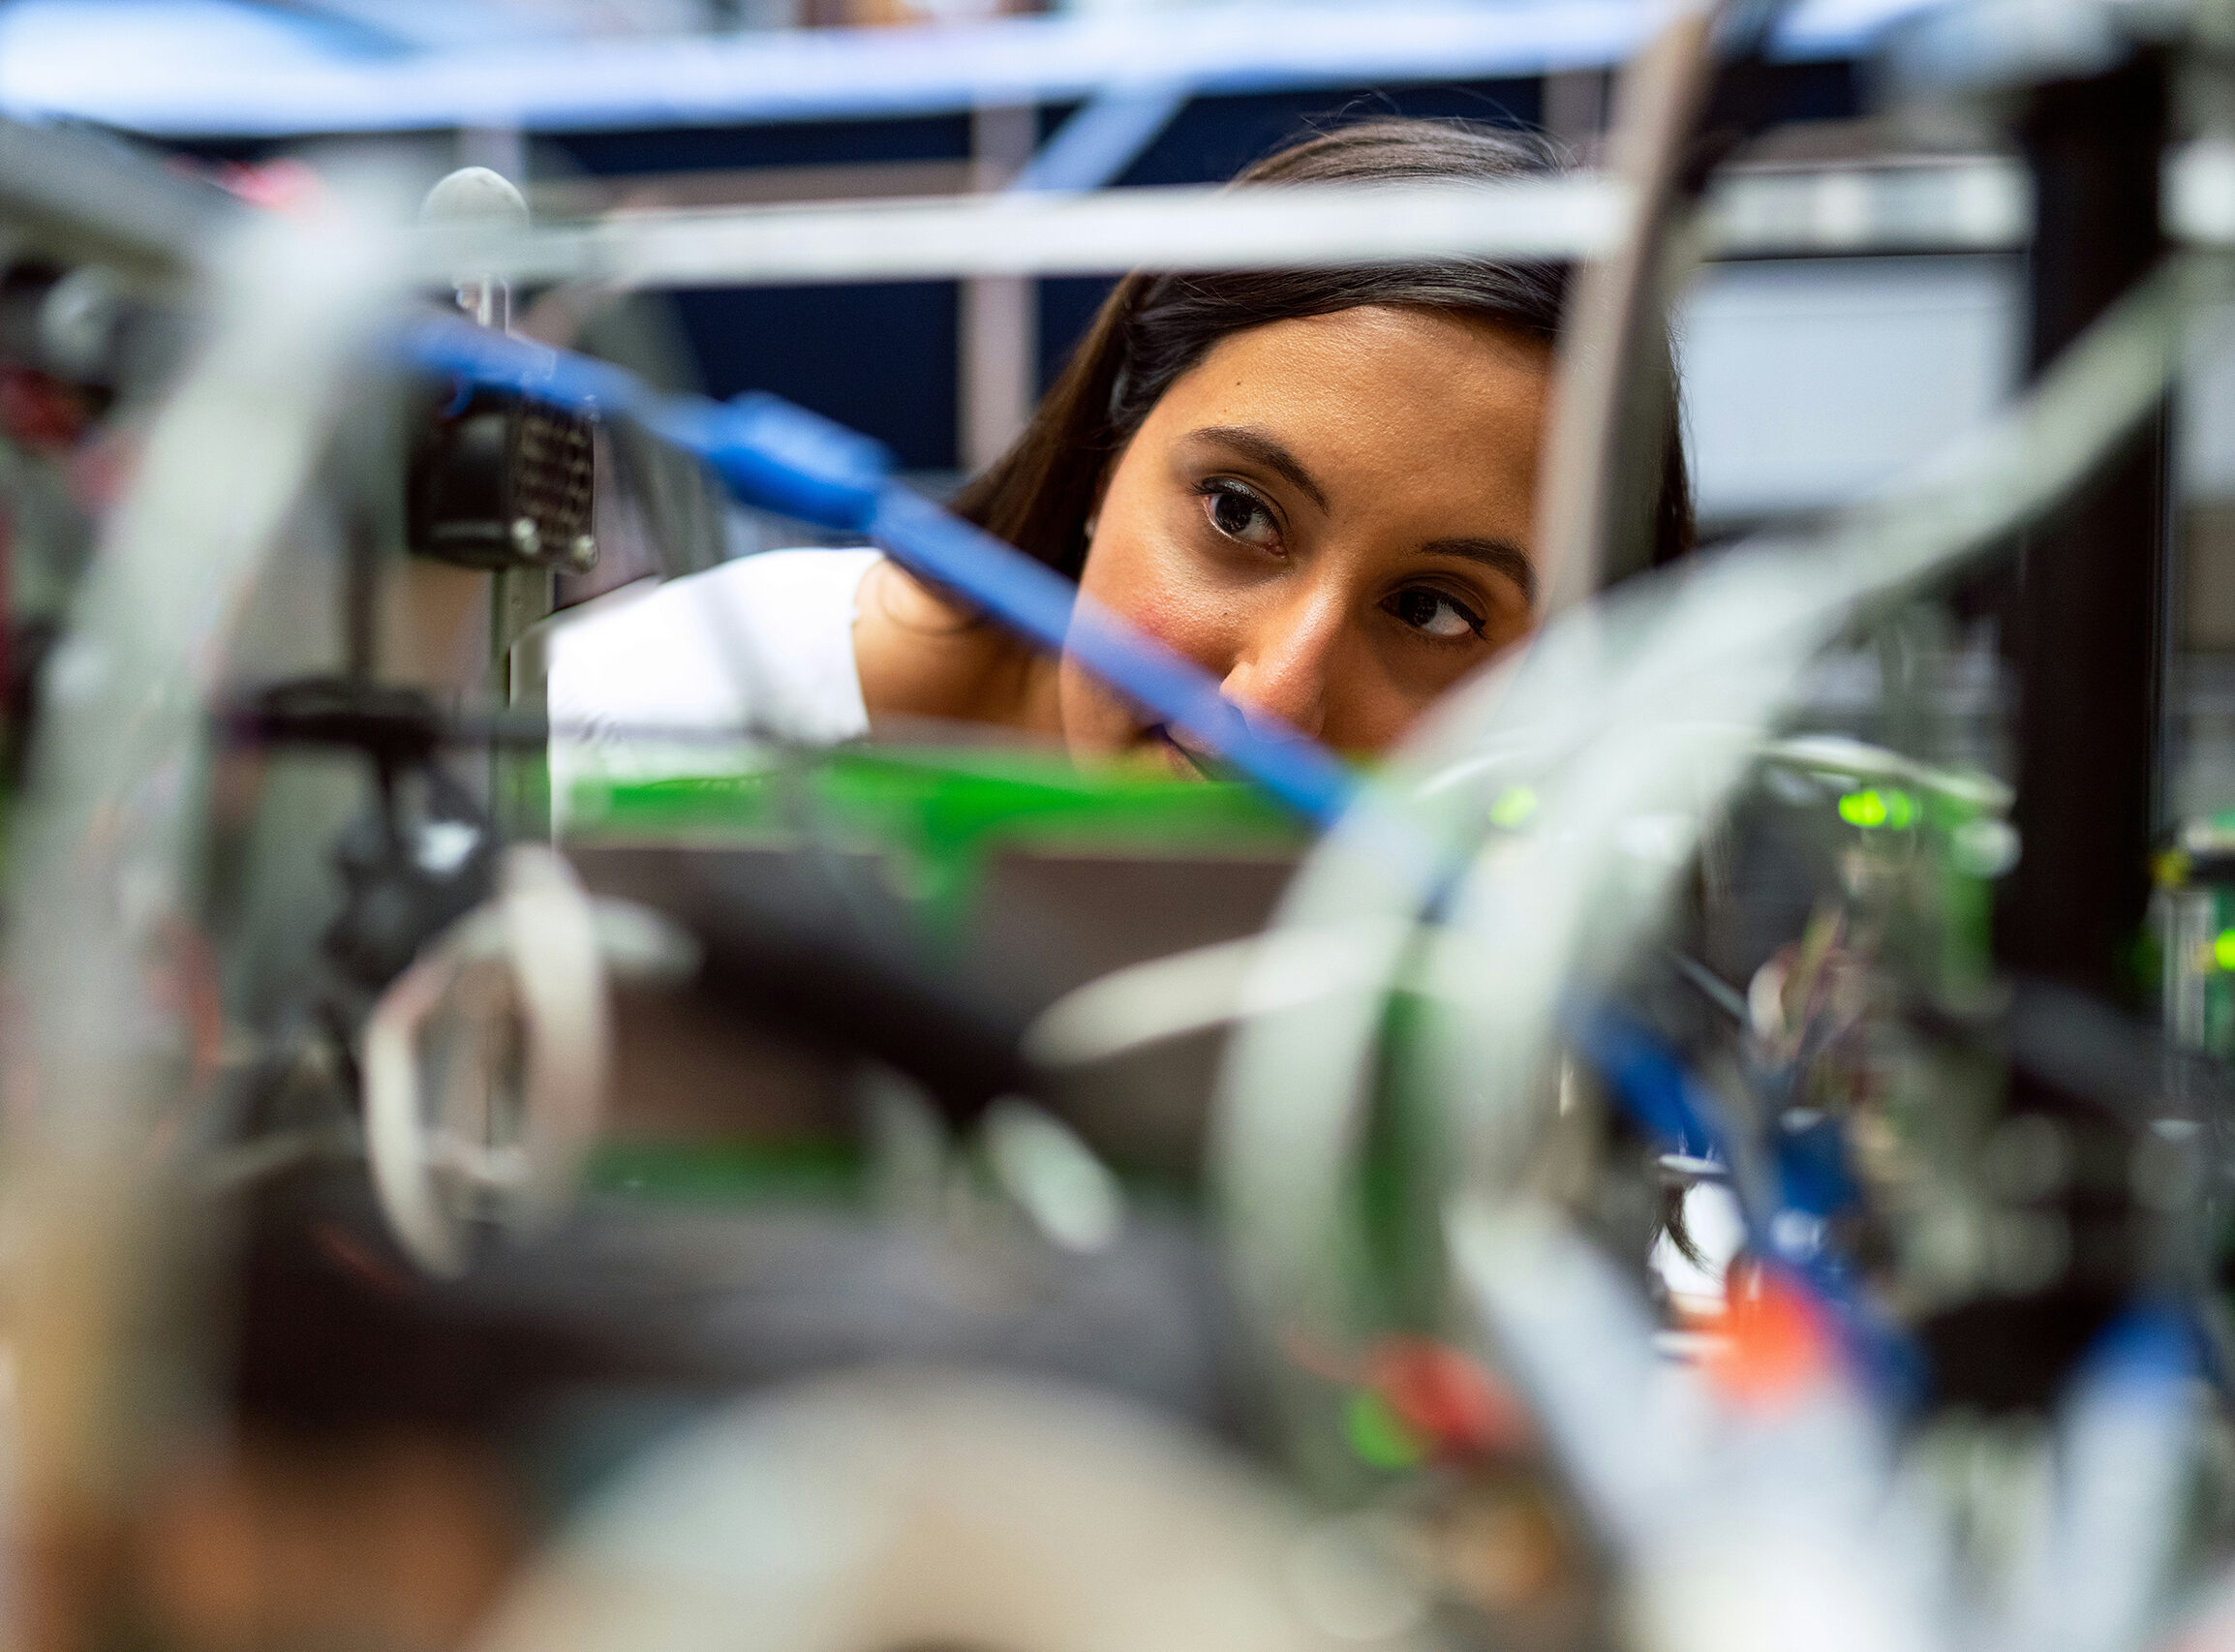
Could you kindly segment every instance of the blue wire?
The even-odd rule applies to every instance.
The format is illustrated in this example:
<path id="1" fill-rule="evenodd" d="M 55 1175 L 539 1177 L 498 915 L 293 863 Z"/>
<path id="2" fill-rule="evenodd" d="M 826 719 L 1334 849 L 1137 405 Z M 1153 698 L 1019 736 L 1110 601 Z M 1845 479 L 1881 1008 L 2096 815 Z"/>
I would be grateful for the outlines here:
<path id="1" fill-rule="evenodd" d="M 1731 1159 L 1716 1108 L 1679 1060 L 1642 1026 L 1605 1005 L 1589 1008 L 1572 1007 L 1563 1019 L 1577 1047 L 1607 1081 L 1611 1095 L 1664 1151 L 1715 1160 L 1729 1167 Z"/>
<path id="2" fill-rule="evenodd" d="M 1153 717 L 1185 732 L 1243 776 L 1319 825 L 1329 825 L 1347 809 L 1358 787 L 1357 777 L 1325 747 L 1271 719 L 1248 718 L 1209 674 L 1080 596 L 1073 585 L 1050 566 L 952 515 L 892 478 L 889 453 L 873 441 L 772 396 L 755 393 L 724 405 L 703 397 L 657 394 L 620 368 L 461 322 L 435 319 L 409 328 L 402 346 L 405 359 L 423 370 L 514 392 L 573 411 L 629 417 L 662 439 L 707 462 L 743 503 L 876 540 L 903 566 L 948 588 L 1049 652 L 1067 654 Z"/>

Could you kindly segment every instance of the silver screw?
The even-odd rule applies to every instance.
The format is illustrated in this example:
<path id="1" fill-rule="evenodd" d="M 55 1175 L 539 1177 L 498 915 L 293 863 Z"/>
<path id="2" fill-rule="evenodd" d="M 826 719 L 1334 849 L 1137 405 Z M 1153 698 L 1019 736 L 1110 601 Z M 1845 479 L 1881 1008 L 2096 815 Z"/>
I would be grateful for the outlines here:
<path id="1" fill-rule="evenodd" d="M 510 535 L 514 551 L 523 558 L 535 558 L 541 548 L 539 532 L 534 520 L 524 516 L 515 519 L 511 524 Z"/>
<path id="2" fill-rule="evenodd" d="M 569 567 L 578 572 L 587 571 L 595 566 L 597 558 L 597 545 L 592 535 L 584 534 L 576 536 L 572 541 L 568 557 Z"/>

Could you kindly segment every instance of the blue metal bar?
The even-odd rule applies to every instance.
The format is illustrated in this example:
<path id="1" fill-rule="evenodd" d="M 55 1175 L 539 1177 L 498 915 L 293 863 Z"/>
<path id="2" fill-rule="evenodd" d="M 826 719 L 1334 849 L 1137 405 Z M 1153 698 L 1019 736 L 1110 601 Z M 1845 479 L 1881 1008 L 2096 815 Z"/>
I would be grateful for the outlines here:
<path id="1" fill-rule="evenodd" d="M 755 31 L 747 35 L 591 40 L 420 52 L 383 58 L 321 56 L 311 40 L 286 57 L 243 52 L 227 31 L 212 29 L 206 52 L 117 53 L 113 43 L 146 27 L 147 10 L 90 0 L 15 0 L 0 29 L 0 109 L 20 118 L 68 117 L 161 136 L 267 137 L 481 127 L 558 132 L 922 115 L 1094 97 L 1112 85 L 1176 84 L 1209 95 L 1533 76 L 1619 63 L 1643 38 L 1656 15 L 1646 0 L 1516 0 L 1502 5 L 1423 0 L 1370 6 L 1300 8 L 1242 2 L 1169 13 L 1146 27 L 1136 15 L 1021 17 L 944 27 Z M 1822 58 L 1855 54 L 1890 20 L 1924 8 L 1934 0 L 1811 0 L 1781 27 L 1773 56 Z"/>
<path id="2" fill-rule="evenodd" d="M 1081 192 L 1111 186 L 1156 138 L 1186 105 L 1190 94 L 1185 82 L 1165 82 L 1136 86 L 1114 86 L 1100 93 L 1073 113 L 1034 155 L 1010 187 L 1018 190 L 1056 193 Z"/>

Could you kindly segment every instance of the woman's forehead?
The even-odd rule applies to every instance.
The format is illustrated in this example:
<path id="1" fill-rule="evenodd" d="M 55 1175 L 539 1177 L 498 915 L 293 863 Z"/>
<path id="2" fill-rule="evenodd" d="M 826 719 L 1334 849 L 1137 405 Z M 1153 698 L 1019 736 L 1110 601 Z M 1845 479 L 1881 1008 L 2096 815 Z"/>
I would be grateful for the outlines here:
<path id="1" fill-rule="evenodd" d="M 1167 391 L 1145 427 L 1166 444 L 1202 440 L 1201 432 L 1244 429 L 1271 435 L 1309 466 L 1333 470 L 1399 468 L 1430 472 L 1532 471 L 1550 382 L 1550 349 L 1539 342 L 1474 317 L 1421 309 L 1363 307 L 1317 317 L 1281 321 L 1230 335 Z M 1422 465 L 1437 456 L 1467 460 L 1464 466 Z"/>
<path id="2" fill-rule="evenodd" d="M 1436 401 L 1505 402 L 1516 393 L 1540 394 L 1551 373 L 1550 346 L 1484 317 L 1417 307 L 1362 306 L 1316 316 L 1286 319 L 1236 331 L 1220 340 L 1166 391 L 1166 398 L 1204 399 L 1239 392 L 1298 397 L 1340 395 L 1390 405 L 1425 392 Z"/>

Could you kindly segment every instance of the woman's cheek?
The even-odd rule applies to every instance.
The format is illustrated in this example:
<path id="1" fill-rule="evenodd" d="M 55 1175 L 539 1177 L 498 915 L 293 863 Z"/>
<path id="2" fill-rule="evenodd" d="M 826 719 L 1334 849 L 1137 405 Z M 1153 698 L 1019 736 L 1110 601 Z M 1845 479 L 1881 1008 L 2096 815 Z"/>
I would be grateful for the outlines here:
<path id="1" fill-rule="evenodd" d="M 1106 556 L 1099 541 L 1085 569 L 1082 590 L 1135 628 L 1222 679 L 1231 663 L 1231 627 L 1237 611 L 1236 594 L 1219 589 L 1187 547 L 1145 539 L 1111 546 Z"/>
<path id="2" fill-rule="evenodd" d="M 1064 746 L 1076 760 L 1110 756 L 1139 745 L 1144 731 L 1141 720 L 1126 703 L 1104 687 L 1097 678 L 1067 655 L 1061 662 L 1058 681 L 1058 707 Z"/>
<path id="3" fill-rule="evenodd" d="M 1184 572 L 1175 569 L 1175 550 L 1157 535 L 1126 532 L 1106 517 L 1082 571 L 1082 594 L 1142 633 L 1221 676 L 1202 634 L 1205 605 L 1200 594 L 1190 593 Z M 1078 757 L 1107 756 L 1143 744 L 1146 722 L 1128 702 L 1107 689 L 1092 673 L 1067 656 L 1059 673 L 1058 701 L 1063 735 L 1068 749 Z"/>

